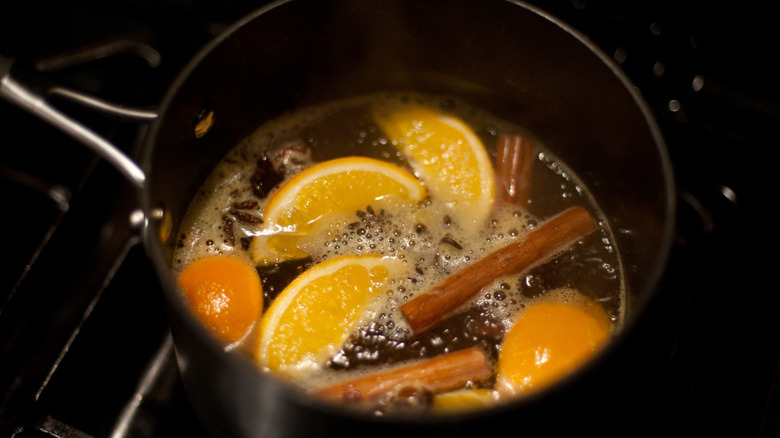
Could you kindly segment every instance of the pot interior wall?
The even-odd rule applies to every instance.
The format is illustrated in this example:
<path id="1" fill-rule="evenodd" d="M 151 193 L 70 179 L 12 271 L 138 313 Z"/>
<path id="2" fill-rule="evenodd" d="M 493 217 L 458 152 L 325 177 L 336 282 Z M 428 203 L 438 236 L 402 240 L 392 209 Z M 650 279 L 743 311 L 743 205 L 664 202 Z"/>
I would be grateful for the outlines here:
<path id="1" fill-rule="evenodd" d="M 217 40 L 190 65 L 164 101 L 161 120 L 153 126 L 144 161 L 150 180 L 144 202 L 147 209 L 162 206 L 174 220 L 175 231 L 190 199 L 218 159 L 261 124 L 293 108 L 375 91 L 406 90 L 453 95 L 506 119 L 518 121 L 577 172 L 596 197 L 612 226 L 626 262 L 629 301 L 641 304 L 652 294 L 670 243 L 672 203 L 670 170 L 659 134 L 629 84 L 583 42 L 551 20 L 521 5 L 505 1 L 451 1 L 445 6 L 434 0 L 388 2 L 376 0 L 293 1 L 254 14 Z M 184 358 L 192 350 L 214 347 L 207 340 L 187 339 L 193 328 L 175 329 L 189 334 L 177 338 L 177 348 Z M 149 252 L 163 271 L 169 266 L 174 240 L 159 246 L 152 244 Z M 197 139 L 193 130 L 200 113 L 213 110 L 214 124 L 206 135 Z M 177 315 L 183 325 L 191 324 L 191 319 Z"/>

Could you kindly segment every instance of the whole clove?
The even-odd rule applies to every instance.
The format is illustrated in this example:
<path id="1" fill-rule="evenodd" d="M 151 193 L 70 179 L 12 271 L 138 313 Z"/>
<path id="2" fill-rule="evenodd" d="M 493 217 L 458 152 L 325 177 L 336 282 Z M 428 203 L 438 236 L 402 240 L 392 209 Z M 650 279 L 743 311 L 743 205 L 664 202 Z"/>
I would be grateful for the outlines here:
<path id="1" fill-rule="evenodd" d="M 259 202 L 255 200 L 244 200 L 246 201 L 236 202 L 232 204 L 232 209 L 251 209 L 256 208 L 259 204 Z"/>
<path id="2" fill-rule="evenodd" d="M 263 219 L 259 216 L 255 216 L 246 212 L 240 211 L 232 209 L 228 212 L 232 215 L 239 221 L 244 223 L 253 224 L 259 224 L 263 223 Z"/>

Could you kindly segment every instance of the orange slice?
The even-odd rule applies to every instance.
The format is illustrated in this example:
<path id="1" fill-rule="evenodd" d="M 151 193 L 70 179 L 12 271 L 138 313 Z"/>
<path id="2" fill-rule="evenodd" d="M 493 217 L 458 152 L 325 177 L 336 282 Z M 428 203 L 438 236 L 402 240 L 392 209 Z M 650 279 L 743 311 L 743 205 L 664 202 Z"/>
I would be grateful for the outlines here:
<path id="1" fill-rule="evenodd" d="M 495 179 L 491 160 L 481 141 L 468 125 L 458 118 L 426 107 L 413 105 L 403 107 L 396 111 L 375 111 L 375 119 L 379 127 L 406 158 L 430 192 L 432 199 L 441 200 L 450 211 L 452 218 L 468 232 L 476 231 L 482 226 L 490 213 L 494 201 Z"/>
<path id="2" fill-rule="evenodd" d="M 443 414 L 451 414 L 483 408 L 495 405 L 498 399 L 498 393 L 494 390 L 479 388 L 464 388 L 456 390 L 438 394 L 434 397 L 432 408 L 433 412 Z"/>
<path id="3" fill-rule="evenodd" d="M 178 284 L 185 294 L 194 312 L 204 325 L 227 343 L 231 343 L 241 340 L 250 330 L 262 313 L 262 291 L 261 280 L 255 267 L 234 257 L 214 256 L 198 260 L 185 267 L 178 279 Z"/>
<path id="4" fill-rule="evenodd" d="M 292 376 L 302 376 L 318 368 L 334 354 L 361 322 L 365 320 L 382 300 L 389 288 L 386 283 L 389 278 L 399 274 L 402 269 L 402 262 L 377 255 L 342 256 L 321 263 L 307 270 L 290 283 L 273 302 L 261 320 L 255 357 L 261 367 Z"/>
<path id="5" fill-rule="evenodd" d="M 596 303 L 584 298 L 581 304 L 557 302 L 547 302 L 534 305 L 527 309 L 506 335 L 502 344 L 497 367 L 497 387 L 502 393 L 517 394 L 526 394 L 546 387 L 577 369 L 596 354 L 606 343 L 610 330 L 610 321 L 606 312 Z"/>
<path id="6" fill-rule="evenodd" d="M 265 229 L 253 241 L 253 257 L 258 264 L 266 264 L 294 258 L 301 258 L 308 255 L 297 247 L 299 241 L 327 219 L 337 214 L 352 213 L 370 206 L 376 209 L 392 209 L 419 202 L 426 196 L 426 189 L 412 174 L 395 165 L 382 161 L 365 157 L 345 157 L 320 163 L 301 172 L 282 185 L 270 198 L 264 210 Z"/>

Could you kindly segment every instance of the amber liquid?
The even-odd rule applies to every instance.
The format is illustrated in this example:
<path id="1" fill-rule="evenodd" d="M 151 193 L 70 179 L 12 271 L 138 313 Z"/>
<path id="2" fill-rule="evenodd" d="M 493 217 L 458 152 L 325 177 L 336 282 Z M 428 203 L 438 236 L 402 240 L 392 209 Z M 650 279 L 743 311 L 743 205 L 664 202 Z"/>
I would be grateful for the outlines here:
<path id="1" fill-rule="evenodd" d="M 336 231 L 306 240 L 306 251 L 312 257 L 258 268 L 263 284 L 265 307 L 280 293 L 289 282 L 309 266 L 336 255 L 378 253 L 407 259 L 414 269 L 407 277 L 392 281 L 393 295 L 387 307 L 361 326 L 323 368 L 321 377 L 337 380 L 345 372 L 369 372 L 383 366 L 434 356 L 479 344 L 495 360 L 503 335 L 529 302 L 544 298 L 567 300 L 571 290 L 599 302 L 611 316 L 615 330 L 619 330 L 624 308 L 624 289 L 620 257 L 608 225 L 602 219 L 598 205 L 573 172 L 540 142 L 536 142 L 531 198 L 529 205 L 498 207 L 481 233 L 466 236 L 442 214 L 424 224 L 405 217 L 403 212 L 374 211 L 369 206 L 344 219 Z M 422 103 L 456 115 L 469 124 L 482 141 L 495 164 L 498 136 L 518 134 L 533 137 L 519 125 L 494 117 L 453 98 L 406 93 L 367 96 L 306 109 L 265 124 L 227 155 L 202 187 L 183 224 L 173 266 L 176 271 L 203 255 L 228 254 L 251 259 L 249 242 L 263 225 L 230 216 L 242 202 L 257 201 L 257 207 L 243 209 L 240 213 L 260 217 L 268 194 L 257 192 L 259 163 L 272 162 L 278 173 L 266 179 L 275 186 L 306 167 L 332 158 L 355 155 L 375 157 L 412 170 L 375 124 L 369 108 L 389 104 Z M 501 278 L 482 290 L 472 301 L 438 325 L 414 337 L 397 311 L 397 306 L 454 272 L 522 236 L 547 218 L 573 205 L 584 205 L 600 223 L 600 229 L 548 261 L 525 272 Z M 251 340 L 233 348 L 251 350 Z"/>

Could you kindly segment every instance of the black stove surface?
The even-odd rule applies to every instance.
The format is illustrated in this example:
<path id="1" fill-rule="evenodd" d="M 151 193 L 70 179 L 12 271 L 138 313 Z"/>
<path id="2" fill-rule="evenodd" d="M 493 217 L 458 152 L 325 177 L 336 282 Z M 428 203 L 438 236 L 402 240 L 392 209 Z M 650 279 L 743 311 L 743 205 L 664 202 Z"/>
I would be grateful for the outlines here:
<path id="1" fill-rule="evenodd" d="M 780 149 L 774 131 L 780 124 L 780 86 L 773 56 L 776 41 L 770 7 L 758 3 L 724 4 L 660 1 L 620 2 L 569 0 L 532 2 L 582 32 L 617 61 L 645 97 L 662 128 L 675 169 L 679 203 L 677 240 L 662 289 L 636 330 L 630 352 L 646 361 L 642 369 L 626 370 L 637 382 L 615 396 L 625 398 L 630 426 L 653 432 L 780 437 L 780 298 L 770 277 L 780 242 L 772 227 L 779 211 L 773 176 Z M 0 126 L 4 135 L 0 149 L 0 185 L 6 206 L 0 222 L 6 248 L 0 284 L 0 435 L 22 437 L 123 437 L 204 436 L 179 382 L 159 287 L 133 229 L 134 192 L 117 172 L 82 146 L 43 123 L 0 100 Z M 182 65 L 225 26 L 264 2 L 201 2 L 197 0 L 123 0 L 112 2 L 35 0 L 7 5 L 0 19 L 0 54 L 17 58 L 17 65 L 41 71 L 47 80 L 130 105 L 154 107 Z M 69 107 L 70 112 L 133 155 L 139 136 L 140 127 Z"/>

